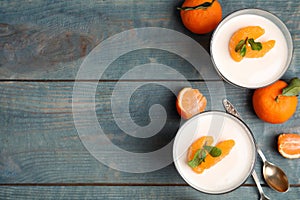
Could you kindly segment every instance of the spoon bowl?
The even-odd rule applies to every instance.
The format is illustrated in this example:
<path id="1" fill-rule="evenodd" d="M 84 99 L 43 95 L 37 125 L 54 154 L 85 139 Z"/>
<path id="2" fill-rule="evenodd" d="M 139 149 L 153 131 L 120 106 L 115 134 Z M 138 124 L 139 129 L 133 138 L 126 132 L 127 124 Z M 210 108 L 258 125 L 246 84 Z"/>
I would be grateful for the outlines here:
<path id="1" fill-rule="evenodd" d="M 284 173 L 282 169 L 266 160 L 266 159 L 260 148 L 256 145 L 256 147 L 257 151 L 261 158 L 264 164 L 263 167 L 263 175 L 266 182 L 271 188 L 279 192 L 287 192 L 290 186 L 289 187 L 289 182 L 287 177 L 285 173 Z M 226 99 L 224 99 L 223 102 L 224 107 L 227 112 L 237 117 L 237 118 L 241 118 L 240 114 L 238 112 L 234 106 Z"/>
<path id="2" fill-rule="evenodd" d="M 266 160 L 266 159 L 260 148 L 257 147 L 258 154 L 259 154 L 262 159 L 263 163 L 263 175 L 266 182 L 271 188 L 279 192 L 287 192 L 289 189 L 289 182 L 287 176 L 282 169 L 277 166 L 274 164 Z"/>

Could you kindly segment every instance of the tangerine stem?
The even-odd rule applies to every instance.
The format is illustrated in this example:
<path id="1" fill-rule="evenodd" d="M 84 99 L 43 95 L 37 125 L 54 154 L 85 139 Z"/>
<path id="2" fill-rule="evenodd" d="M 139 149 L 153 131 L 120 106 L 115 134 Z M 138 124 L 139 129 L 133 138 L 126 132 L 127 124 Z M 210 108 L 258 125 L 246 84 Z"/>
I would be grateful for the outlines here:
<path id="1" fill-rule="evenodd" d="M 279 103 L 279 97 L 283 95 L 278 94 L 280 95 L 277 95 L 275 99 L 276 103 Z"/>
<path id="2" fill-rule="evenodd" d="M 205 2 L 202 4 L 192 7 L 177 7 L 178 10 L 188 11 L 189 10 L 206 9 L 211 6 L 213 5 L 211 4 L 213 4 L 215 0 L 210 1 L 212 2 Z"/>

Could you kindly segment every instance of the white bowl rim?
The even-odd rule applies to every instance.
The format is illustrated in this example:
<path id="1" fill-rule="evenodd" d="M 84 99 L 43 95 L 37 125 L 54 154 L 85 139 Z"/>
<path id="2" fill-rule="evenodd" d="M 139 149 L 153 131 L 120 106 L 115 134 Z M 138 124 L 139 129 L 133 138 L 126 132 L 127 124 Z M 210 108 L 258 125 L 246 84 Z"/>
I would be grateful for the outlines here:
<path id="1" fill-rule="evenodd" d="M 254 170 L 255 165 L 257 158 L 257 153 L 256 142 L 252 132 L 248 125 L 242 120 L 231 114 L 223 111 L 215 110 L 209 110 L 200 113 L 187 120 L 178 130 L 174 140 L 173 147 L 173 159 L 175 167 L 178 172 L 185 182 L 189 185 L 196 190 L 204 193 L 218 195 L 228 193 L 233 191 L 240 187 L 241 185 L 245 183 Z M 250 139 L 253 144 L 254 157 L 252 161 L 251 160 L 251 165 L 247 174 L 240 182 L 237 186 L 230 189 L 231 190 L 227 190 L 220 192 L 209 192 L 200 190 L 197 186 L 190 182 L 179 169 L 178 159 L 175 150 L 176 147 L 178 142 L 178 137 L 179 137 L 178 133 L 186 126 L 190 123 L 197 118 L 203 116 L 201 115 L 206 115 L 217 114 L 215 113 L 229 117 L 237 121 L 238 122 L 248 130 L 247 132 Z"/>
<path id="2" fill-rule="evenodd" d="M 279 17 L 272 13 L 268 11 L 262 9 L 254 8 L 247 8 L 243 9 L 237 10 L 229 14 L 225 17 L 222 20 L 214 31 L 211 38 L 210 45 L 210 53 L 212 62 L 215 69 L 221 78 L 232 85 L 243 88 L 254 89 L 265 87 L 272 84 L 278 80 L 285 74 L 289 67 L 292 61 L 293 55 L 294 50 L 292 37 L 291 34 L 286 26 Z M 244 15 L 245 14 L 255 14 L 266 18 L 273 22 L 282 32 L 285 37 L 288 48 L 288 52 L 287 61 L 285 66 L 282 70 L 281 72 L 274 80 L 262 85 L 258 86 L 243 86 L 233 82 L 226 78 L 219 70 L 214 60 L 212 52 L 212 46 L 214 38 L 214 37 L 220 28 L 229 20 L 235 17 L 240 15 Z"/>

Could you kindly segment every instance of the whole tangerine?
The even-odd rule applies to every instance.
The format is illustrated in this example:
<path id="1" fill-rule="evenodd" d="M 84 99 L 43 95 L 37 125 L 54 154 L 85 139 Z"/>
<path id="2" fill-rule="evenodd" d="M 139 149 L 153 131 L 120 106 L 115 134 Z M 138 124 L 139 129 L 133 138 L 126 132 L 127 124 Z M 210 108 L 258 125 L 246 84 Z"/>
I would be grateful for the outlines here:
<path id="1" fill-rule="evenodd" d="M 192 32 L 198 34 L 205 34 L 210 32 L 214 30 L 222 19 L 222 8 L 219 2 L 216 0 L 208 1 L 210 0 L 185 0 L 180 9 L 180 13 L 182 21 L 185 27 Z"/>
<path id="2" fill-rule="evenodd" d="M 276 124 L 282 123 L 287 121 L 294 114 L 296 110 L 298 101 L 297 96 L 282 96 L 282 90 L 288 85 L 284 80 L 279 80 L 274 83 L 270 85 L 263 88 L 256 89 L 252 97 L 252 102 L 254 110 L 257 116 L 264 121 L 269 123 Z"/>

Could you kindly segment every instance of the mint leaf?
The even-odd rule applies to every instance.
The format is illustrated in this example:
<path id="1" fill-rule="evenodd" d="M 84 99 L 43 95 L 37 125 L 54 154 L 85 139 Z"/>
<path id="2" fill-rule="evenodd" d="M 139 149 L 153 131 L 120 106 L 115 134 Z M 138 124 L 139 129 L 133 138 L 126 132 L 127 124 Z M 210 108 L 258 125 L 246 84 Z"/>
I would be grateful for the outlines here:
<path id="1" fill-rule="evenodd" d="M 202 161 L 200 162 L 205 162 L 205 157 L 206 159 L 207 154 L 203 149 L 200 154 L 201 154 L 200 158 Z M 199 164 L 200 164 L 200 163 L 199 162 Z"/>
<path id="2" fill-rule="evenodd" d="M 213 146 L 210 146 L 204 145 L 201 149 L 197 150 L 192 160 L 189 161 L 188 164 L 191 168 L 194 168 L 198 166 L 203 162 L 205 162 L 205 158 L 207 157 L 207 153 L 209 153 L 212 157 L 216 157 L 220 156 L 222 152 L 221 149 Z"/>
<path id="3" fill-rule="evenodd" d="M 242 57 L 244 57 L 246 53 L 246 44 L 248 40 L 248 38 L 244 39 L 246 40 L 240 40 L 238 44 L 237 44 L 235 48 L 235 52 L 239 52 Z"/>
<path id="4" fill-rule="evenodd" d="M 210 152 L 211 151 L 213 147 L 211 146 L 207 146 L 206 144 L 203 148 L 208 152 Z"/>
<path id="5" fill-rule="evenodd" d="M 203 162 L 204 161 L 206 156 L 206 152 L 202 149 L 199 149 L 195 154 L 193 159 L 192 160 L 188 162 L 188 165 L 192 168 L 194 168 L 201 164 L 201 162 Z"/>
<path id="6" fill-rule="evenodd" d="M 287 87 L 282 90 L 282 95 L 285 96 L 297 96 L 300 92 L 300 79 L 296 77 L 294 78 L 293 78 Z"/>
<path id="7" fill-rule="evenodd" d="M 240 40 L 238 44 L 237 44 L 235 48 L 235 52 L 237 52 L 241 50 L 243 46 L 244 44 L 245 46 L 245 40 Z"/>
<path id="8" fill-rule="evenodd" d="M 257 50 L 258 51 L 262 49 L 262 44 L 259 42 L 255 42 L 253 38 L 250 38 L 248 41 L 248 42 L 250 45 L 252 50 Z"/>
<path id="9" fill-rule="evenodd" d="M 215 147 L 214 146 L 210 152 L 209 152 L 212 157 L 217 157 L 221 155 L 222 151 L 220 148 Z"/>
<path id="10" fill-rule="evenodd" d="M 241 49 L 240 52 L 240 54 L 243 58 L 246 54 L 246 45 L 244 44 Z"/>
<path id="11" fill-rule="evenodd" d="M 204 146 L 204 149 L 213 157 L 217 157 L 221 155 L 222 151 L 221 149 L 216 147 L 210 146 Z"/>

